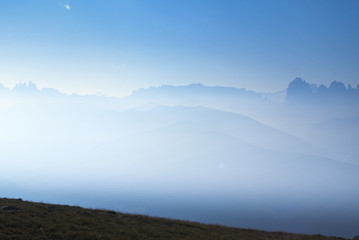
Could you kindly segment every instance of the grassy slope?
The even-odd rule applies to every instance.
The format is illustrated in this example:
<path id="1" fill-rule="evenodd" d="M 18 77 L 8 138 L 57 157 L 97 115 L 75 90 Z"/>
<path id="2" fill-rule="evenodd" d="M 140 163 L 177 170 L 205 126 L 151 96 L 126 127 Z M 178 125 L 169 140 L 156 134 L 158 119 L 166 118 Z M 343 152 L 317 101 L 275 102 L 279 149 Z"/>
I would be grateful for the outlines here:
<path id="1" fill-rule="evenodd" d="M 238 239 L 248 240 L 263 239 L 314 239 L 322 240 L 337 239 L 341 238 L 334 238 L 317 235 L 303 235 L 278 232 L 268 232 L 245 229 L 232 228 L 215 225 L 206 225 L 197 223 L 144 216 L 140 215 L 133 215 L 110 211 L 87 209 L 76 207 L 29 202 L 15 199 L 0 199 L 0 240 L 13 239 L 84 239 L 90 240 L 95 239 L 141 239 L 145 240 L 150 239 L 154 239 L 158 240 L 162 239 L 201 240 L 221 239 L 225 240 Z M 17 208 L 19 210 L 6 210 L 2 208 L 5 206 Z"/>

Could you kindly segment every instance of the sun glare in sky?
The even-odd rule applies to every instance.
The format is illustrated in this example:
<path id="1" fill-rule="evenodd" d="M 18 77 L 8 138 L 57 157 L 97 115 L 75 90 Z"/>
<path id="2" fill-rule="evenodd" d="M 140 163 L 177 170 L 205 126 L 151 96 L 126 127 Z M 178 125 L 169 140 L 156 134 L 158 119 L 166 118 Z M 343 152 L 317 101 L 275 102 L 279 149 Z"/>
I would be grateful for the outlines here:
<path id="1" fill-rule="evenodd" d="M 65 1 L 60 1 L 60 3 L 66 10 L 70 10 L 71 8 L 71 7 L 69 3 Z"/>

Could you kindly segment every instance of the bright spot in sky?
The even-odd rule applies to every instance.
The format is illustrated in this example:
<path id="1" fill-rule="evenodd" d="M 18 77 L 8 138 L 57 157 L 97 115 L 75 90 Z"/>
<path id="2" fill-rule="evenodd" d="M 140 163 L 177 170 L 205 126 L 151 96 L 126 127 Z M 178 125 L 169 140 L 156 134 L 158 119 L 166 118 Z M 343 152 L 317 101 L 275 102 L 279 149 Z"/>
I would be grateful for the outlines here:
<path id="1" fill-rule="evenodd" d="M 66 10 L 70 10 L 71 8 L 69 3 L 65 0 L 59 0 L 60 5 L 62 5 Z"/>

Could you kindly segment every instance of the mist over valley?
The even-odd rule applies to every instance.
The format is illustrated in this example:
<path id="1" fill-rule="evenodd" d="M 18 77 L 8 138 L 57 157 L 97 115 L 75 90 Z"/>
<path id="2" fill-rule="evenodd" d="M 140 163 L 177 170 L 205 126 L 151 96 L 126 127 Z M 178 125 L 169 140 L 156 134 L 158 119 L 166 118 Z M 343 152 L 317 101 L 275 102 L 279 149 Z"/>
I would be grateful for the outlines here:
<path id="1" fill-rule="evenodd" d="M 317 88 L 301 79 L 294 79 L 286 90 L 273 93 L 264 93 L 229 87 L 210 87 L 200 84 L 192 84 L 184 86 L 164 86 L 141 89 L 123 98 L 92 95 L 63 94 L 55 89 L 38 89 L 34 83 L 16 85 L 12 90 L 0 86 L 0 137 L 1 166 L 0 175 L 2 194 L 32 200 L 113 209 L 120 211 L 250 228 L 351 237 L 357 233 L 359 218 L 359 154 L 357 146 L 359 135 L 359 89 L 334 83 L 328 88 Z"/>

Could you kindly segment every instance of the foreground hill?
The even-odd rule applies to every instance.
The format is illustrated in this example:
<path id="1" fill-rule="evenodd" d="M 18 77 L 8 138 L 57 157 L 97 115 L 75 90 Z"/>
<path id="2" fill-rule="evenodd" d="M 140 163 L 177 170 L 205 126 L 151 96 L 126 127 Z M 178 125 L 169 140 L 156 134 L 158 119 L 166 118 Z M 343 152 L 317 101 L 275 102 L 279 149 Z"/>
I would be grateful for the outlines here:
<path id="1" fill-rule="evenodd" d="M 232 228 L 215 225 L 208 225 L 190 222 L 150 217 L 146 216 L 125 214 L 112 211 L 87 209 L 62 205 L 56 205 L 23 201 L 20 199 L 8 199 L 4 198 L 0 200 L 0 239 L 112 239 L 183 239 L 224 239 L 228 240 L 233 239 L 296 239 L 300 240 L 309 239 L 323 240 L 328 239 L 342 239 L 344 238 L 327 237 L 319 235 L 314 235 L 294 234 L 279 232 L 268 232 L 246 229 Z"/>

